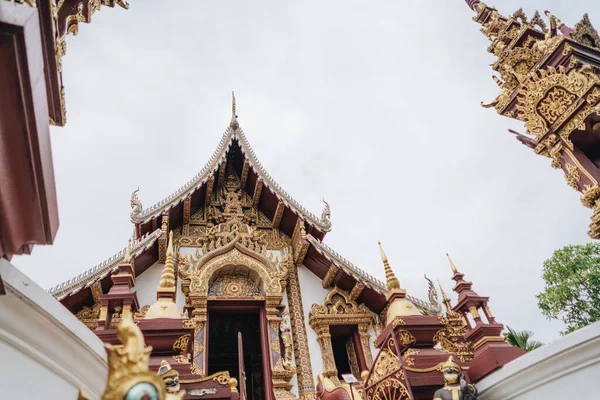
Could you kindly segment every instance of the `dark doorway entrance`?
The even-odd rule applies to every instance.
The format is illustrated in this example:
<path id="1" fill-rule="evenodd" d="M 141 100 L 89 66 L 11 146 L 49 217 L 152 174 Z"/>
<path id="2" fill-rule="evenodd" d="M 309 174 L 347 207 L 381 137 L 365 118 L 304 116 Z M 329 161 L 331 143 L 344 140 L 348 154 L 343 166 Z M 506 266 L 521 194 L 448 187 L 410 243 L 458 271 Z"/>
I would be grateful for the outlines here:
<path id="1" fill-rule="evenodd" d="M 238 332 L 242 332 L 247 395 L 248 400 L 264 400 L 264 395 L 262 355 L 259 310 L 234 311 L 209 309 L 208 362 L 208 374 L 226 370 L 240 382 L 239 372 L 237 336 Z"/>
<path id="2" fill-rule="evenodd" d="M 338 378 L 341 379 L 341 375 L 344 374 L 352 373 L 348 356 L 347 341 L 352 339 L 350 336 L 332 336 L 331 339 L 332 343 L 332 347 L 336 368 L 338 372 Z"/>

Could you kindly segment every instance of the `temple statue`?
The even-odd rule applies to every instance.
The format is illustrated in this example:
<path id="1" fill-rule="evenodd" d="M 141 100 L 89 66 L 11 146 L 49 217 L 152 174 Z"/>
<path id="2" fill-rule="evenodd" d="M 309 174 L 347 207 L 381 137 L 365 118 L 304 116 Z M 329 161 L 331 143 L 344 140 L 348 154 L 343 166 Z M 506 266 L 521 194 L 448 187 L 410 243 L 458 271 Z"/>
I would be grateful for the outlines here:
<path id="1" fill-rule="evenodd" d="M 289 314 L 289 310 L 287 306 L 283 312 L 282 319 L 280 326 L 280 333 L 282 341 L 284 348 L 283 361 L 283 365 L 286 370 L 292 370 L 295 368 L 293 364 L 292 357 L 292 344 L 293 340 L 292 338 L 290 318 Z"/>
<path id="2" fill-rule="evenodd" d="M 462 373 L 462 368 L 456 363 L 454 361 L 451 355 L 446 362 L 442 366 L 442 371 L 445 383 L 445 386 L 435 392 L 433 400 L 476 400 L 477 389 L 473 385 L 466 383 L 466 382 Z"/>
<path id="3" fill-rule="evenodd" d="M 173 369 L 169 363 L 165 360 L 162 360 L 159 370 L 157 374 L 163 381 L 165 385 L 166 391 L 169 393 L 177 393 L 180 391 L 179 374 L 177 370 Z"/>

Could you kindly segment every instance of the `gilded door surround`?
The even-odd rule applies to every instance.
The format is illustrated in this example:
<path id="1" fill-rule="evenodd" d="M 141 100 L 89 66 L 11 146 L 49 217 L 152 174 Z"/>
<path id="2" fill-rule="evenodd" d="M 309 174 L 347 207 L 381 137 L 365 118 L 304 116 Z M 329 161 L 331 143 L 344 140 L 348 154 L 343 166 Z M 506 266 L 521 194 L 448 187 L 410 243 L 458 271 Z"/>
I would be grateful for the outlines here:
<path id="1" fill-rule="evenodd" d="M 185 308 L 196 324 L 196 338 L 202 351 L 195 351 L 193 363 L 197 374 L 203 376 L 207 373 L 208 352 L 203 350 L 207 348 L 208 340 L 206 329 L 209 301 L 226 299 L 264 301 L 264 314 L 266 323 L 264 337 L 269 363 L 269 376 L 274 377 L 269 385 L 273 388 L 277 398 L 296 398 L 288 390 L 292 388 L 289 382 L 296 371 L 284 368 L 282 358 L 279 332 L 281 322 L 280 309 L 290 261 L 290 257 L 284 254 L 281 260 L 273 262 L 267 255 L 267 250 L 256 246 L 235 231 L 232 231 L 226 244 L 194 259 L 188 259 L 189 263 L 186 268 L 181 268 L 179 274 L 182 279 L 182 290 L 186 298 Z M 258 293 L 253 293 L 251 297 L 245 297 L 248 293 L 239 292 L 242 297 L 235 297 L 236 291 L 229 290 L 220 296 L 209 296 L 209 288 L 214 281 L 227 275 L 236 275 L 241 271 L 247 271 L 248 276 L 255 276 Z"/>
<path id="2" fill-rule="evenodd" d="M 332 347 L 330 326 L 335 325 L 357 325 L 361 346 L 362 354 L 357 351 L 357 355 L 360 360 L 362 355 L 367 368 L 370 368 L 372 361 L 372 356 L 370 348 L 370 335 L 368 332 L 368 328 L 373 318 L 372 314 L 368 308 L 363 304 L 358 304 L 352 300 L 347 292 L 335 286 L 329 292 L 321 305 L 313 304 L 309 314 L 309 324 L 313 330 L 317 333 L 317 340 L 320 346 L 323 365 L 323 375 L 329 378 L 334 382 L 338 382 L 338 371 L 336 367 Z"/>

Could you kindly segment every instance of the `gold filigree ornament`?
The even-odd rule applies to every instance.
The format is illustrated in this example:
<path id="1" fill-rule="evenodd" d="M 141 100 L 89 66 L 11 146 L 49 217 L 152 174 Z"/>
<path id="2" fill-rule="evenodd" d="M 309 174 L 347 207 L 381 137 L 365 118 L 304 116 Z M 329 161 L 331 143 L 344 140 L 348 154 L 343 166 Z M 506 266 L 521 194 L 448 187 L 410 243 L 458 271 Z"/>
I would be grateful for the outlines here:
<path id="1" fill-rule="evenodd" d="M 149 371 L 148 362 L 153 347 L 146 346 L 141 330 L 133 321 L 131 316 L 123 319 L 118 328 L 118 336 L 123 345 L 104 344 L 107 354 L 109 369 L 106 387 L 101 399 L 106 400 L 172 400 L 183 399 L 186 391 L 181 391 L 176 394 L 167 393 L 163 380 L 153 372 Z M 81 388 L 79 395 L 79 400 L 92 400 Z"/>
<path id="2" fill-rule="evenodd" d="M 566 171 L 565 178 L 569 186 L 571 186 L 573 189 L 578 190 L 579 188 L 579 184 L 578 184 L 581 178 L 579 172 L 578 168 L 574 165 L 568 163 L 565 165 Z"/>
<path id="3" fill-rule="evenodd" d="M 519 112 L 517 118 L 526 122 L 527 133 L 534 135 L 538 139 L 546 135 L 552 125 L 563 123 L 568 117 L 574 113 L 577 100 L 581 98 L 596 84 L 600 82 L 600 80 L 588 66 L 578 70 L 572 70 L 567 74 L 564 67 L 554 68 L 549 66 L 548 70 L 540 70 L 530 74 L 521 82 L 522 86 L 519 92 L 517 108 Z M 572 129 L 565 134 L 561 133 L 561 137 L 567 139 Z"/>
<path id="4" fill-rule="evenodd" d="M 571 38 L 580 43 L 593 48 L 600 49 L 600 38 L 596 29 L 592 26 L 591 22 L 587 13 L 584 15 L 582 20 L 575 25 L 574 30 L 571 34 Z"/>

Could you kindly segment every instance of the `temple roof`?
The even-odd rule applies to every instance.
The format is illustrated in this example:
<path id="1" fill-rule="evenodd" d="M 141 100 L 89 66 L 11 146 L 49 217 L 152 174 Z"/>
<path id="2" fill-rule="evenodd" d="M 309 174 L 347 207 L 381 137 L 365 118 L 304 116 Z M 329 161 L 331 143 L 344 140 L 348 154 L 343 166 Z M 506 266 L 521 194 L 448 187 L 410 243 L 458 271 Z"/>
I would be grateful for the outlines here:
<path id="1" fill-rule="evenodd" d="M 299 221 L 306 225 L 306 255 L 301 262 L 308 269 L 323 280 L 323 287 L 335 285 L 354 294 L 356 299 L 363 302 L 374 312 L 380 312 L 386 305 L 387 288 L 384 283 L 354 265 L 322 242 L 325 235 L 331 229 L 330 212 L 327 204 L 320 219 L 303 207 L 282 189 L 265 170 L 256 157 L 236 119 L 235 110 L 230 125 L 223 135 L 216 150 L 204 168 L 197 175 L 168 197 L 149 208 L 143 209 L 135 193 L 132 197 L 132 208 L 131 219 L 135 223 L 137 239 L 132 243 L 131 254 L 135 264 L 136 277 L 160 259 L 159 242 L 171 231 L 193 220 L 196 212 L 201 212 L 214 190 L 226 180 L 226 170 L 233 171 L 239 179 L 241 188 L 250 198 L 252 203 L 271 223 L 271 228 L 278 229 L 290 238 Z M 74 312 L 91 301 L 91 286 L 99 282 L 105 294 L 112 284 L 110 275 L 124 259 L 126 248 L 87 271 L 49 290 L 51 294 Z M 410 297 L 416 306 L 427 314 L 438 314 L 439 306 Z"/>
<path id="2" fill-rule="evenodd" d="M 48 292 L 54 296 L 58 300 L 76 294 L 81 290 L 87 288 L 106 277 L 112 272 L 116 270 L 117 266 L 125 260 L 126 247 L 106 260 L 88 270 L 65 282 L 49 289 Z M 135 259 L 145 252 L 153 247 L 156 241 L 161 236 L 161 230 L 158 229 L 132 242 L 131 247 L 131 257 Z M 136 276 L 140 274 L 136 273 Z"/>
<path id="3" fill-rule="evenodd" d="M 246 161 L 262 183 L 274 193 L 278 200 L 313 227 L 324 233 L 331 230 L 331 221 L 324 216 L 318 218 L 301 205 L 286 192 L 269 174 L 260 163 L 241 128 L 234 129 L 230 125 L 224 133 L 217 148 L 203 169 L 195 176 L 176 191 L 156 204 L 136 214 L 131 215 L 132 221 L 137 224 L 143 224 L 161 216 L 163 212 L 168 211 L 182 202 L 197 191 L 211 179 L 217 172 L 226 159 L 230 149 L 234 143 L 238 145 Z"/>

